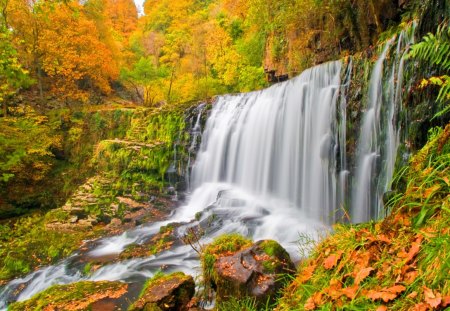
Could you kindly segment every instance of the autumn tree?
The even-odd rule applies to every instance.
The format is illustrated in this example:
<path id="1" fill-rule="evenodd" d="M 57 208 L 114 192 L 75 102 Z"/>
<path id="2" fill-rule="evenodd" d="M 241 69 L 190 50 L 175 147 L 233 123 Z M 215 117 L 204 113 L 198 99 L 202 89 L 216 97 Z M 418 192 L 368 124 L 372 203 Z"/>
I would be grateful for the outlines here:
<path id="1" fill-rule="evenodd" d="M 104 43 L 100 41 L 99 34 L 93 22 L 85 17 L 82 6 L 76 3 L 70 4 L 57 4 L 54 10 L 50 10 L 46 12 L 47 17 L 38 48 L 42 55 L 42 66 L 48 76 L 54 80 L 53 93 L 63 97 L 87 100 L 87 89 L 93 89 L 108 95 L 111 91 L 109 80 L 118 78 L 118 70 L 112 56 L 111 52 Z"/>

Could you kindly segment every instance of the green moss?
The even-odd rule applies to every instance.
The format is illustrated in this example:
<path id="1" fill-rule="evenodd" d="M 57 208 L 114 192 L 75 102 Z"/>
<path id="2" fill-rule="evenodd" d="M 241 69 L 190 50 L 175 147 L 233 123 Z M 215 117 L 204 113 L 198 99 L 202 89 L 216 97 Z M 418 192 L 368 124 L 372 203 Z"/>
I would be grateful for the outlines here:
<path id="1" fill-rule="evenodd" d="M 95 237 L 100 232 L 93 230 L 85 231 L 81 229 L 70 231 L 53 230 L 46 227 L 46 219 L 54 219 L 56 213 L 52 211 L 52 216 L 46 216 L 37 214 L 33 216 L 23 217 L 15 222 L 7 226 L 2 226 L 2 235 L 0 253 L 0 280 L 7 280 L 27 273 L 39 266 L 51 264 L 64 257 L 69 255 L 80 246 L 84 239 Z"/>
<path id="2" fill-rule="evenodd" d="M 120 282 L 109 282 L 105 281 L 99 282 L 92 282 L 84 281 L 66 285 L 55 285 L 25 301 L 11 304 L 8 308 L 9 311 L 38 310 L 71 310 L 80 309 L 87 310 L 95 302 L 107 298 L 117 298 L 123 295 L 126 291 L 127 285 Z"/>

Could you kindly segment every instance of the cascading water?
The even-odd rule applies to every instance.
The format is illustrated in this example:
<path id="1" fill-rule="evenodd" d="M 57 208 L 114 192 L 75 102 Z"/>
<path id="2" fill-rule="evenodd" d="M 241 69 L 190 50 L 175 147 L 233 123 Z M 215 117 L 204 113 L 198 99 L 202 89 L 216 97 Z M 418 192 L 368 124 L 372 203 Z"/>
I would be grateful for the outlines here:
<path id="1" fill-rule="evenodd" d="M 369 85 L 367 106 L 363 118 L 360 135 L 357 147 L 357 161 L 352 190 L 351 215 L 352 221 L 358 223 L 382 217 L 383 205 L 382 198 L 384 193 L 389 190 L 391 180 L 393 176 L 397 152 L 400 141 L 400 128 L 396 119 L 398 112 L 401 108 L 404 64 L 406 54 L 414 39 L 414 32 L 415 24 L 410 28 L 401 32 L 398 37 L 391 38 L 384 46 L 383 51 L 376 62 L 372 71 Z M 388 64 L 387 56 L 396 40 L 398 42 L 394 51 L 394 61 Z"/>
<path id="2" fill-rule="evenodd" d="M 336 105 L 340 84 L 341 62 L 331 62 L 306 71 L 300 76 L 286 83 L 276 85 L 261 92 L 221 97 L 215 105 L 206 126 L 201 147 L 192 175 L 193 184 L 202 191 L 209 191 L 204 188 L 219 183 L 224 183 L 220 188 L 237 188 L 255 196 L 276 198 L 296 206 L 307 216 L 320 221 L 329 222 L 335 207 L 335 192 L 336 186 L 335 175 L 335 148 L 337 144 L 336 115 Z"/>
<path id="3" fill-rule="evenodd" d="M 79 252 L 53 266 L 45 267 L 26 276 L 12 281 L 0 289 L 0 309 L 5 309 L 9 301 L 24 300 L 54 284 L 65 284 L 82 280 L 119 280 L 139 285 L 163 266 L 169 271 L 184 271 L 194 275 L 198 269 L 198 260 L 194 251 L 188 246 L 178 246 L 154 256 L 110 263 L 88 276 L 82 274 L 85 259 L 117 254 L 131 243 L 140 243 L 152 237 L 161 226 L 173 222 L 184 223 L 178 230 L 179 236 L 191 227 L 205 227 L 205 235 L 200 242 L 207 243 L 214 237 L 224 233 L 237 232 L 257 239 L 270 238 L 280 241 L 294 258 L 298 258 L 296 242 L 301 234 L 313 235 L 337 220 L 340 207 L 348 204 L 347 197 L 352 184 L 364 187 L 354 186 L 351 205 L 353 221 L 363 221 L 372 215 L 374 208 L 367 194 L 375 190 L 378 199 L 375 203 L 378 214 L 381 190 L 386 190 L 392 174 L 399 135 L 395 122 L 397 110 L 401 101 L 401 87 L 404 56 L 399 53 L 411 37 L 398 39 L 396 58 L 387 79 L 383 75 L 384 64 L 393 40 L 387 44 L 372 72 L 369 101 L 364 118 L 355 173 L 347 162 L 346 152 L 347 130 L 347 115 L 346 96 L 352 74 L 352 62 L 345 66 L 338 60 L 309 69 L 296 78 L 261 91 L 246 94 L 223 96 L 216 100 L 201 136 L 200 121 L 206 106 L 199 106 L 191 135 L 193 139 L 188 153 L 197 150 L 197 141 L 201 137 L 202 141 L 192 171 L 190 188 L 194 189 L 186 205 L 181 207 L 166 221 L 138 227 L 119 236 L 102 239 L 87 253 Z M 379 173 L 365 169 L 372 166 L 376 159 L 382 168 Z M 384 89 L 385 80 L 390 88 Z M 379 137 L 380 128 L 385 129 Z"/>

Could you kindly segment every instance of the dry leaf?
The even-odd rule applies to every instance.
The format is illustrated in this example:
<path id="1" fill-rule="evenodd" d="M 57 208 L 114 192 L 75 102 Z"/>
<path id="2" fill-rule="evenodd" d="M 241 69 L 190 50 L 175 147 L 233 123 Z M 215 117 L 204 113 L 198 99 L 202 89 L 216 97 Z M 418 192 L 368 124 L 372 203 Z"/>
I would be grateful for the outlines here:
<path id="1" fill-rule="evenodd" d="M 387 302 L 394 299 L 398 296 L 398 294 L 402 292 L 406 289 L 404 286 L 400 285 L 396 285 L 389 288 L 378 291 L 374 290 L 370 290 L 367 294 L 368 299 L 377 300 L 381 299 L 385 302 Z"/>
<path id="2" fill-rule="evenodd" d="M 422 288 L 424 289 L 425 301 L 427 303 L 432 307 L 435 308 L 441 304 L 442 300 L 441 294 L 439 293 L 434 294 L 433 291 L 425 286 Z"/>
<path id="3" fill-rule="evenodd" d="M 448 306 L 449 304 L 450 306 L 450 296 L 446 296 L 442 298 L 442 299 L 441 305 L 444 307 Z"/>
<path id="4" fill-rule="evenodd" d="M 313 300 L 313 297 L 310 297 L 306 302 L 304 306 L 304 309 L 307 310 L 313 310 L 317 307 L 316 306 Z"/>
<path id="5" fill-rule="evenodd" d="M 379 306 L 376 310 L 377 311 L 387 311 L 388 310 L 386 306 L 382 305 L 383 306 Z"/>
<path id="6" fill-rule="evenodd" d="M 425 198 L 429 198 L 433 193 L 441 188 L 441 186 L 440 185 L 436 185 L 434 186 L 433 186 L 429 188 L 425 189 L 423 193 L 424 193 L 423 197 Z"/>
<path id="7" fill-rule="evenodd" d="M 380 291 L 370 290 L 367 295 L 368 298 L 373 300 L 373 301 L 381 299 L 385 302 L 387 302 L 396 298 L 397 296 L 397 295 L 392 293 Z"/>
<path id="8" fill-rule="evenodd" d="M 418 303 L 420 304 L 416 304 L 412 310 L 413 311 L 425 311 L 429 310 L 429 305 L 425 303 Z"/>
<path id="9" fill-rule="evenodd" d="M 397 285 L 393 286 L 389 288 L 385 289 L 385 291 L 396 294 L 400 293 L 406 290 L 406 287 L 402 285 Z"/>
<path id="10" fill-rule="evenodd" d="M 413 299 L 417 297 L 418 293 L 415 291 L 411 292 L 411 293 L 407 295 L 407 298 Z"/>
<path id="11" fill-rule="evenodd" d="M 375 268 L 370 267 L 369 268 L 365 268 L 360 270 L 356 275 L 355 280 L 355 284 L 359 285 L 374 269 Z"/>
<path id="12" fill-rule="evenodd" d="M 342 294 L 349 298 L 349 299 L 353 300 L 356 296 L 359 287 L 357 286 L 359 285 L 352 285 L 354 286 L 344 288 L 341 290 Z"/>
<path id="13" fill-rule="evenodd" d="M 312 276 L 315 270 L 316 266 L 315 262 L 314 264 L 310 264 L 309 266 L 304 269 L 299 273 L 300 277 L 299 276 L 296 280 L 297 283 L 301 284 L 307 282 Z"/>
<path id="14" fill-rule="evenodd" d="M 332 268 L 336 266 L 342 254 L 342 252 L 337 252 L 339 253 L 333 254 L 327 257 L 324 261 L 324 266 L 327 270 Z"/>

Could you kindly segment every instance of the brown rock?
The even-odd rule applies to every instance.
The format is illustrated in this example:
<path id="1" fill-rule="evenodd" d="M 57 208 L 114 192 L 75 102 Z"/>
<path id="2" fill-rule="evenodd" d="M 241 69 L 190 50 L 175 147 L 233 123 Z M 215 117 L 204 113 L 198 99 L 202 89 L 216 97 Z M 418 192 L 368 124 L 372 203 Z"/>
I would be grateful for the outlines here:
<path id="1" fill-rule="evenodd" d="M 130 307 L 129 311 L 152 310 L 156 311 L 163 310 L 183 311 L 188 309 L 188 305 L 194 295 L 195 289 L 195 285 L 193 277 L 180 272 L 177 272 L 169 275 L 155 278 L 149 281 L 140 298 Z"/>
<path id="2" fill-rule="evenodd" d="M 256 298 L 257 302 L 264 304 L 269 300 L 273 300 L 283 285 L 283 281 L 281 276 L 295 273 L 295 267 L 288 254 L 281 245 L 274 241 L 270 240 L 264 240 L 257 242 L 250 247 L 232 255 L 218 258 L 214 265 L 214 271 L 215 275 L 214 279 L 218 302 L 225 301 L 232 297 L 239 298 L 247 296 Z"/>

